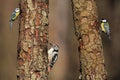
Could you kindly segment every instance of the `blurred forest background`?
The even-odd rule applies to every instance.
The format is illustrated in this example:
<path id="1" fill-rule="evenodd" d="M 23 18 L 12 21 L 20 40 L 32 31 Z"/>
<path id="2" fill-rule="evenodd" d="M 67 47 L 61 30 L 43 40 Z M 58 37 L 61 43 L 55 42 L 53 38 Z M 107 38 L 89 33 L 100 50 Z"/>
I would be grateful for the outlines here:
<path id="1" fill-rule="evenodd" d="M 79 68 L 79 64 L 78 59 L 79 54 L 77 50 L 78 50 L 78 44 L 76 36 L 74 34 L 73 22 L 72 13 L 71 0 L 49 0 L 50 11 L 49 18 L 50 27 L 49 28 L 49 41 L 55 43 L 57 43 L 60 47 L 59 58 L 57 62 L 54 67 L 49 76 L 49 80 L 78 80 L 79 72 L 78 73 Z M 19 7 L 19 0 L 0 0 L 0 80 L 16 80 L 16 64 L 17 50 L 18 30 L 18 20 L 14 22 L 12 30 L 10 30 L 9 23 L 9 18 L 11 14 L 16 7 Z M 109 80 L 120 80 L 120 42 L 120 0 L 96 0 L 98 9 L 99 19 L 104 18 L 108 19 L 109 23 L 110 23 L 112 40 L 110 42 L 108 39 L 104 34 L 102 34 L 102 38 L 103 42 L 105 59 L 106 64 L 106 68 L 108 72 L 108 74 Z"/>

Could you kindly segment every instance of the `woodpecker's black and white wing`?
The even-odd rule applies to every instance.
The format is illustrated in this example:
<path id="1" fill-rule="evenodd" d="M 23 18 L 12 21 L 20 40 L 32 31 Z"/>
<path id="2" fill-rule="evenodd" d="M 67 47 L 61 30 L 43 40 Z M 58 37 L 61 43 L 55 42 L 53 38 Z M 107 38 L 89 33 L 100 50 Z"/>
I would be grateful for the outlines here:
<path id="1" fill-rule="evenodd" d="M 58 54 L 55 54 L 52 59 L 50 63 L 50 67 L 52 68 L 56 62 L 58 58 Z"/>

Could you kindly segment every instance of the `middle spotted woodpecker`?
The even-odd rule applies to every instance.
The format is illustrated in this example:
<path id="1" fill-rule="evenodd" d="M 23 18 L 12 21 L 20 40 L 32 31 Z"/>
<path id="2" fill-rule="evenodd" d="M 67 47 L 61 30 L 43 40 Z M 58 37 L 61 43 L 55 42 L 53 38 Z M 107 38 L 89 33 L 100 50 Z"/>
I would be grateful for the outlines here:
<path id="1" fill-rule="evenodd" d="M 49 62 L 48 67 L 48 71 L 49 73 L 56 62 L 58 58 L 59 46 L 55 44 L 51 44 L 50 42 L 50 46 L 51 46 L 49 50 L 48 51 L 48 58 Z"/>

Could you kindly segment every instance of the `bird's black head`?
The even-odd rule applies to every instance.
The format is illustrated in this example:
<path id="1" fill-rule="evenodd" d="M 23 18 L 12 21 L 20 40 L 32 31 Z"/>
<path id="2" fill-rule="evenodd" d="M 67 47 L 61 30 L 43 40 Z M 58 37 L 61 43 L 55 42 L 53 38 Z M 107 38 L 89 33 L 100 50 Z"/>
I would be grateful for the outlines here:
<path id="1" fill-rule="evenodd" d="M 101 23 L 106 23 L 108 21 L 105 19 L 101 19 Z"/>

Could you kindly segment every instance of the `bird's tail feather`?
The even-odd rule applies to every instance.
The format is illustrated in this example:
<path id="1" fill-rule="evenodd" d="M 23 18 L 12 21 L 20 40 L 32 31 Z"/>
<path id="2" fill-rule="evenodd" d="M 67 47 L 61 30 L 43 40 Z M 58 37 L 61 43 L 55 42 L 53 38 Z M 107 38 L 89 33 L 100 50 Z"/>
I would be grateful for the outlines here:
<path id="1" fill-rule="evenodd" d="M 13 22 L 11 20 L 10 22 L 10 29 L 12 29 L 12 26 Z"/>
<path id="2" fill-rule="evenodd" d="M 111 36 L 109 34 L 108 38 L 109 36 L 109 40 L 111 40 Z"/>

